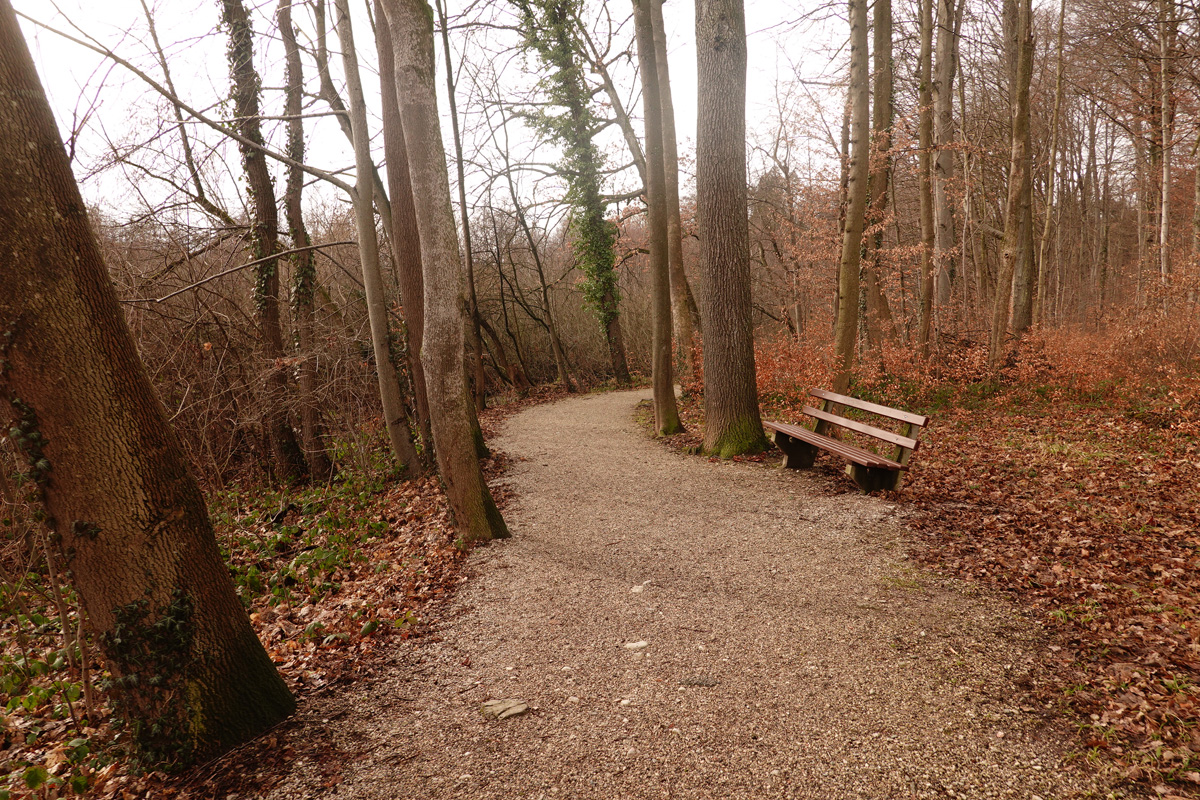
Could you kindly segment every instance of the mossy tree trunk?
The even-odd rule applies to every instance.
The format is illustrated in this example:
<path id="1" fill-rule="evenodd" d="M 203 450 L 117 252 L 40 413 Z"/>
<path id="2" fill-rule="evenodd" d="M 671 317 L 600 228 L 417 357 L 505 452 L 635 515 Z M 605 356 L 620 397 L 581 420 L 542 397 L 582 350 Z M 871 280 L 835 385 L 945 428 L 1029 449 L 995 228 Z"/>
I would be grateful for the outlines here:
<path id="1" fill-rule="evenodd" d="M 704 354 L 705 450 L 722 458 L 762 451 L 767 444 L 758 409 L 753 341 L 747 185 L 745 100 L 747 52 L 743 1 L 739 0 L 697 0 L 696 27 L 699 99 L 697 141 L 697 215 L 706 303 L 701 307 L 705 339 Z"/>
<path id="2" fill-rule="evenodd" d="M 316 272 L 314 255 L 310 249 L 293 254 L 293 307 L 301 360 L 298 372 L 301 430 L 305 457 L 310 475 L 315 479 L 327 481 L 334 476 L 334 466 L 327 452 L 320 410 L 316 402 L 316 362 L 313 337 Z M 277 17 L 281 37 L 285 46 L 286 76 L 287 156 L 297 163 L 288 166 L 285 194 L 285 214 L 293 248 L 305 248 L 312 243 L 303 218 L 302 196 L 304 176 L 299 164 L 304 162 L 305 150 L 302 112 L 303 92 L 302 64 L 291 17 L 292 0 L 280 0 Z"/>
<path id="3" fill-rule="evenodd" d="M 0 379 L 0 397 L 13 418 L 14 439 L 30 461 L 30 476 L 40 487 L 59 560 L 65 564 L 113 674 L 115 711 L 129 722 L 144 762 L 177 767 L 206 760 L 256 735 L 292 712 L 295 703 L 253 630 L 220 555 L 201 494 L 138 355 L 99 252 L 57 128 L 8 0 L 0 0 L 0 177 L 6 196 L 0 207 Z"/>
<path id="4" fill-rule="evenodd" d="M 416 208 L 424 278 L 424 339 L 421 357 L 425 368 L 437 462 L 460 539 L 465 545 L 510 535 L 483 476 L 477 456 L 478 440 L 464 362 L 468 306 L 436 100 L 433 33 L 433 12 L 426 0 L 386 0 L 383 4 L 390 30 L 397 90 L 414 197 L 423 198 Z"/>
<path id="5" fill-rule="evenodd" d="M 580 0 L 513 0 L 520 10 L 526 49 L 534 51 L 548 70 L 540 83 L 549 107 L 529 116 L 534 125 L 563 145 L 563 157 L 558 167 L 568 184 L 568 200 L 572 206 L 571 231 L 575 262 L 584 274 L 583 292 L 586 302 L 596 315 L 606 340 L 612 372 L 618 383 L 627 384 L 630 378 L 619 316 L 620 299 L 615 268 L 616 227 L 607 217 L 607 204 L 602 195 L 602 156 L 592 137 L 602 126 L 591 108 L 591 91 L 586 82 L 575 40 L 574 28 L 580 12 Z"/>
<path id="6" fill-rule="evenodd" d="M 255 270 L 255 301 L 266 378 L 263 423 L 272 454 L 277 477 L 287 482 L 306 477 L 307 467 L 302 450 L 288 419 L 286 371 L 283 367 L 284 350 L 279 301 L 279 260 L 268 258 L 278 251 L 278 212 L 273 183 L 262 149 L 239 142 L 239 150 L 247 181 L 247 194 L 252 217 L 251 232 L 251 252 L 254 260 L 265 259 Z M 227 53 L 233 86 L 234 109 L 237 117 L 236 129 L 246 140 L 260 146 L 264 143 L 261 128 L 259 100 L 261 81 L 253 62 L 253 33 L 243 0 L 222 0 L 222 19 L 229 37 Z"/>
<path id="7" fill-rule="evenodd" d="M 658 435 L 672 435 L 683 431 L 674 391 L 671 311 L 663 139 L 653 19 L 649 5 L 653 0 L 633 0 L 638 57 L 643 93 L 647 171 L 646 192 L 652 297 L 652 381 L 656 431 Z"/>

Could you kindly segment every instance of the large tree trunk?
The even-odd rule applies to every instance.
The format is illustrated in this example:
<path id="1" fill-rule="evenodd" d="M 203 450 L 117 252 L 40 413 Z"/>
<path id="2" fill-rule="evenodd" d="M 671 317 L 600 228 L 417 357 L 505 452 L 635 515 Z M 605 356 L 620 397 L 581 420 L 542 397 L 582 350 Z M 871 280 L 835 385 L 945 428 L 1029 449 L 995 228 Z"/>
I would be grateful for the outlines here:
<path id="1" fill-rule="evenodd" d="M 320 413 L 316 400 L 316 363 L 313 338 L 315 277 L 315 259 L 312 250 L 304 250 L 293 254 L 294 275 L 293 305 L 300 352 L 299 376 L 301 432 L 309 474 L 316 479 L 329 482 L 334 474 L 334 466 L 328 455 Z M 307 248 L 312 243 L 303 218 L 302 198 L 304 175 L 298 164 L 304 163 L 305 151 L 302 111 L 303 89 L 302 65 L 291 17 L 292 0 L 280 0 L 277 15 L 280 34 L 284 42 L 286 65 L 286 95 L 285 114 L 288 118 L 287 156 L 297 163 L 288 166 L 285 196 L 285 212 L 293 248 Z"/>
<path id="2" fill-rule="evenodd" d="M 750 277 L 746 155 L 745 106 L 747 54 L 743 0 L 697 0 L 695 16 L 698 72 L 697 189 L 697 218 L 706 301 L 702 310 L 706 334 L 704 351 L 705 451 L 723 458 L 761 451 L 767 444 L 759 413 L 754 355 Z"/>
<path id="3" fill-rule="evenodd" d="M 933 258 L 935 243 L 934 203 L 932 167 L 933 129 L 932 72 L 933 9 L 934 0 L 920 0 L 920 52 L 919 117 L 918 134 L 920 186 L 919 207 L 921 233 L 920 306 L 917 341 L 924 359 L 929 357 L 934 303 L 934 277 Z"/>
<path id="4" fill-rule="evenodd" d="M 31 477 L 42 494 L 58 560 L 67 566 L 113 677 L 113 700 L 146 761 L 173 768 L 208 759 L 262 732 L 294 710 L 294 701 L 252 629 L 219 552 L 201 494 L 139 358 L 99 252 L 57 128 L 8 0 L 0 0 L 0 179 L 6 198 L 0 205 L 0 364 L 0 400 L 12 416 L 13 440 L 29 460 Z"/>
<path id="5" fill-rule="evenodd" d="M 1017 6 L 1016 10 L 1013 82 L 1010 93 L 1012 127 L 1010 164 L 1001 268 L 997 283 L 991 330 L 989 362 L 993 370 L 998 369 L 1005 347 L 1009 318 L 1009 308 L 1020 250 L 1024 243 L 1021 233 L 1023 193 L 1027 189 L 1030 160 L 1029 111 L 1029 91 L 1032 72 L 1033 48 L 1031 0 L 1012 0 Z"/>
<path id="6" fill-rule="evenodd" d="M 466 383 L 464 359 L 468 306 L 436 102 L 432 10 L 426 0 L 385 0 L 383 5 L 391 33 L 396 80 L 414 197 L 424 199 L 416 207 L 424 273 L 425 324 L 422 357 L 426 372 L 438 467 L 445 485 L 450 508 L 462 542 L 468 545 L 510 535 L 481 472 L 472 424 L 473 408 Z"/>
<path id="7" fill-rule="evenodd" d="M 1033 60 L 1033 37 L 1031 25 L 1028 31 L 1021 28 L 1022 17 L 1016 6 L 1025 0 L 1005 0 L 1006 28 L 1011 26 L 1011 31 L 1006 35 L 1010 57 L 1010 91 L 1017 92 L 1024 86 L 1024 97 L 1013 99 L 1011 136 L 1024 138 L 1017 208 L 1017 233 L 1012 291 L 1012 313 L 1011 328 L 1014 335 L 1020 337 L 1031 327 L 1036 278 L 1033 255 L 1032 220 L 1032 156 L 1029 91 Z M 1028 77 L 1021 72 L 1023 68 L 1028 70 Z M 1023 53 L 1028 46 L 1029 54 Z"/>
<path id="8" fill-rule="evenodd" d="M 850 0 L 849 13 L 851 32 L 849 97 L 851 109 L 850 134 L 850 154 L 848 167 L 847 204 L 839 271 L 838 305 L 835 332 L 835 375 L 833 386 L 835 392 L 846 393 L 849 388 L 854 361 L 858 329 L 859 273 L 868 188 L 870 151 L 869 110 L 868 29 L 866 0 Z"/>
<path id="9" fill-rule="evenodd" d="M 251 25 L 242 0 L 222 0 L 222 19 L 227 26 L 230 40 L 227 52 L 233 84 L 237 131 L 242 137 L 260 147 L 238 143 L 247 182 L 248 199 L 253 218 L 251 228 L 252 256 L 253 260 L 266 259 L 256 267 L 255 300 L 264 364 L 266 372 L 263 423 L 271 450 L 277 477 L 287 482 L 305 478 L 307 467 L 302 450 L 288 420 L 286 373 L 282 366 L 284 353 L 279 304 L 279 261 L 267 258 L 278 251 L 278 217 L 273 183 L 261 147 L 264 142 L 261 131 L 259 104 L 261 81 L 253 63 L 253 49 Z"/>
<path id="10" fill-rule="evenodd" d="M 671 435 L 682 431 L 674 389 L 672 362 L 672 328 L 670 298 L 669 263 L 661 103 L 650 0 L 633 0 L 639 67 L 643 91 L 647 169 L 646 188 L 652 292 L 652 375 L 655 428 L 658 435 Z"/>
<path id="11" fill-rule="evenodd" d="M 938 313 L 950 300 L 953 280 L 956 272 L 956 230 L 950 189 L 955 179 L 955 164 L 954 143 L 956 138 L 953 114 L 953 83 L 957 69 L 959 32 L 965 0 L 937 0 L 937 59 L 933 84 L 935 153 L 934 164 L 935 236 L 934 264 Z"/>
<path id="12" fill-rule="evenodd" d="M 446 71 L 447 94 L 454 146 L 463 241 L 463 251 L 465 256 L 467 296 L 468 303 L 467 358 L 472 394 L 477 412 L 482 412 L 486 406 L 486 376 L 483 363 L 483 349 L 475 281 L 474 254 L 470 230 L 470 220 L 466 197 L 464 159 L 457 110 L 456 91 L 447 20 L 443 5 L 439 0 L 436 4 L 441 30 Z"/>
<path id="13" fill-rule="evenodd" d="M 874 232 L 867 242 L 869 256 L 862 271 L 866 286 L 867 331 L 874 345 L 880 344 L 883 337 L 895 340 L 897 333 L 883 284 L 885 266 L 882 252 L 892 166 L 891 159 L 891 146 L 893 119 L 892 15 L 891 0 L 875 0 L 873 7 L 873 63 L 872 150 L 868 218 Z"/>
<path id="14" fill-rule="evenodd" d="M 421 362 L 424 319 L 424 291 L 420 248 L 415 206 L 409 173 L 407 149 L 399 109 L 390 32 L 379 0 L 375 0 L 376 39 L 379 62 L 381 93 L 382 128 L 390 204 L 390 218 L 386 220 L 400 291 L 408 355 L 408 363 L 423 448 L 423 459 L 427 467 L 433 465 L 433 440 L 424 369 Z"/>
<path id="15" fill-rule="evenodd" d="M 663 0 L 651 0 L 651 11 L 662 115 L 668 251 L 676 363 L 682 375 L 691 378 L 695 376 L 694 351 L 695 339 L 701 328 L 699 313 L 683 264 L 682 228 L 679 192 L 679 160 L 663 11 Z"/>
<path id="16" fill-rule="evenodd" d="M 347 0 L 335 0 L 337 33 L 342 51 L 356 168 L 356 183 L 353 201 L 360 259 L 367 302 L 377 377 L 380 391 L 385 425 L 395 459 L 413 474 L 421 472 L 421 464 L 415 448 L 397 373 L 390 353 L 390 330 L 374 215 L 374 165 L 371 155 L 365 103 L 359 72 Z"/>

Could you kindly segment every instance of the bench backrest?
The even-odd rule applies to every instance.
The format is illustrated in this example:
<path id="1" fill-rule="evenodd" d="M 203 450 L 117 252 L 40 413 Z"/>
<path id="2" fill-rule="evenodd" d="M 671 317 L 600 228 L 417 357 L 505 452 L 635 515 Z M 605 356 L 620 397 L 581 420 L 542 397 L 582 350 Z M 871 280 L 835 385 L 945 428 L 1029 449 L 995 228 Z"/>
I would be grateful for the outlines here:
<path id="1" fill-rule="evenodd" d="M 893 459 L 902 465 L 907 463 L 912 454 L 919 446 L 918 436 L 922 428 L 927 425 L 928 417 L 820 389 L 811 389 L 810 395 L 822 401 L 821 408 L 805 407 L 803 412 L 817 420 L 815 431 L 824 435 L 831 424 L 873 437 L 881 441 L 896 445 L 897 449 Z M 896 433 L 862 422 L 839 416 L 834 412 L 836 406 L 851 407 L 894 420 L 902 423 L 901 433 Z"/>

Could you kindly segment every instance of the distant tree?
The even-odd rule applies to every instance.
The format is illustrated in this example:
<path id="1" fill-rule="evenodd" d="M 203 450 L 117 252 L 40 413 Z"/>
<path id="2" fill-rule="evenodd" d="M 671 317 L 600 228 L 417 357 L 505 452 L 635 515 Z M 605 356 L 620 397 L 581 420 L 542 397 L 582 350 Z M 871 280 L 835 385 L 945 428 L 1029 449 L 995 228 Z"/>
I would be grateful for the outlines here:
<path id="1" fill-rule="evenodd" d="M 468 306 L 457 232 L 451 204 L 444 146 L 442 142 L 436 98 L 432 10 L 426 0 L 385 0 L 383 5 L 392 40 L 397 93 L 406 143 L 414 197 L 422 198 L 416 207 L 424 277 L 424 338 L 421 357 L 425 368 L 437 462 L 456 526 L 465 545 L 510 535 L 485 481 L 477 457 L 473 403 L 469 395 L 464 360 Z"/>
<path id="2" fill-rule="evenodd" d="M 633 0 L 637 48 L 643 95 L 647 172 L 646 189 L 652 293 L 652 377 L 656 432 L 660 435 L 671 435 L 682 431 L 674 389 L 672 361 L 672 331 L 664 160 L 663 156 L 662 117 L 652 13 L 648 5 L 653 0 Z"/>
<path id="3" fill-rule="evenodd" d="M 574 31 L 580 4 L 579 0 L 511 0 L 521 13 L 521 27 L 525 48 L 534 52 L 547 69 L 542 81 L 544 105 L 527 116 L 535 127 L 562 145 L 563 155 L 559 168 L 568 184 L 568 200 L 572 208 L 570 225 L 575 261 L 584 274 L 583 292 L 586 301 L 596 314 L 607 342 L 611 367 L 617 382 L 624 384 L 630 381 L 619 315 L 619 298 L 614 249 L 616 226 L 607 217 L 607 204 L 602 195 L 602 156 L 593 138 L 602 126 L 592 108 L 590 91 L 584 77 Z"/>
<path id="4" fill-rule="evenodd" d="M 932 97 L 933 23 L 933 0 L 919 0 L 919 25 L 920 35 L 918 103 L 919 193 L 919 217 L 921 236 L 920 282 L 917 344 L 924 358 L 929 358 L 934 307 L 934 259 L 935 237 L 933 177 L 933 101 Z"/>
<path id="5" fill-rule="evenodd" d="M 758 409 L 753 339 L 747 189 L 745 100 L 747 56 L 743 0 L 697 0 L 695 16 L 698 72 L 697 189 L 697 218 L 706 301 L 702 307 L 704 347 L 705 450 L 722 458 L 761 451 L 767 444 Z"/>
<path id="6" fill-rule="evenodd" d="M 250 625 L 218 549 L 201 494 L 142 365 L 99 251 L 61 139 L 9 0 L 0 0 L 0 180 L 4 187 L 0 218 L 0 400 L 11 417 L 12 438 L 28 460 L 30 477 L 40 490 L 59 563 L 66 564 L 112 675 L 111 696 L 146 763 L 176 767 L 208 759 L 262 732 L 294 710 L 294 701 Z"/>
<path id="7" fill-rule="evenodd" d="M 222 0 L 222 20 L 228 30 L 229 42 L 227 53 L 232 80 L 237 132 L 244 138 L 239 147 L 247 181 L 247 193 L 252 217 L 251 250 L 253 259 L 262 261 L 255 269 L 255 305 L 258 316 L 266 381 L 264 424 L 278 477 L 289 482 L 306 477 L 307 467 L 303 453 L 288 419 L 286 372 L 282 366 L 284 351 L 279 302 L 280 261 L 272 257 L 278 250 L 278 214 L 274 185 L 261 148 L 264 142 L 261 130 L 260 105 L 261 79 L 253 63 L 253 33 L 243 0 Z"/>

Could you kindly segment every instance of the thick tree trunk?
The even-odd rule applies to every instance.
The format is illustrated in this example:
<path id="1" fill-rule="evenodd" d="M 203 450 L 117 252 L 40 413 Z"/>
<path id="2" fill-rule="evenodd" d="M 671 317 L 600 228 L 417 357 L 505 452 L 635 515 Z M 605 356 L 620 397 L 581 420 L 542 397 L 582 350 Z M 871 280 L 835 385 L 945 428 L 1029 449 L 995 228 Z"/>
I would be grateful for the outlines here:
<path id="1" fill-rule="evenodd" d="M 892 13 L 890 0 L 875 0 L 873 7 L 873 80 L 872 133 L 873 150 L 871 166 L 868 220 L 874 231 L 867 241 L 868 257 L 862 271 L 866 286 L 867 329 L 873 345 L 878 345 L 884 337 L 894 341 L 898 336 L 883 284 L 885 266 L 882 252 L 892 167 L 891 148 L 893 117 Z"/>
<path id="2" fill-rule="evenodd" d="M 698 72 L 697 187 L 697 219 L 706 302 L 702 310 L 706 334 L 704 351 L 705 451 L 723 458 L 761 451 L 767 444 L 758 408 L 754 352 L 750 279 L 745 110 L 747 52 L 743 0 L 697 0 L 695 17 Z"/>
<path id="3" fill-rule="evenodd" d="M 385 425 L 393 453 L 400 465 L 409 469 L 411 474 L 420 474 L 422 466 L 415 448 L 397 373 L 390 353 L 390 330 L 374 215 L 374 165 L 371 155 L 365 103 L 359 72 L 347 0 L 335 0 L 337 33 L 342 52 L 356 166 L 356 183 L 353 201 L 359 252 L 371 331 L 376 370 L 381 397 Z"/>
<path id="4" fill-rule="evenodd" d="M 1012 8 L 1012 13 L 1005 16 L 1013 30 L 1007 35 L 1010 55 L 1010 91 L 1017 92 L 1024 86 L 1024 97 L 1013 99 L 1011 134 L 1014 138 L 1020 136 L 1025 140 L 1021 149 L 1023 162 L 1019 174 L 1020 179 L 1018 200 L 1015 212 L 1017 216 L 1017 233 L 1012 291 L 1012 312 L 1011 329 L 1015 337 L 1021 337 L 1032 324 L 1036 276 L 1033 255 L 1032 220 L 1032 154 L 1029 91 L 1033 61 L 1033 37 L 1031 25 L 1028 31 L 1021 27 L 1021 12 L 1017 10 L 1017 4 L 1025 0 L 1006 0 L 1005 9 Z M 1021 69 L 1027 69 L 1029 76 L 1023 75 Z M 1027 46 L 1029 53 L 1023 52 Z"/>
<path id="5" fill-rule="evenodd" d="M 933 84 L 935 153 L 934 162 L 935 238 L 934 266 L 938 310 L 949 303 L 956 270 L 956 233 L 950 189 L 955 179 L 955 164 L 954 143 L 956 139 L 953 114 L 953 83 L 957 69 L 959 32 L 962 18 L 963 0 L 937 0 L 937 60 Z"/>
<path id="6" fill-rule="evenodd" d="M 382 128 L 391 214 L 385 224 L 390 232 L 391 248 L 399 283 L 407 346 L 408 363 L 423 448 L 422 456 L 426 469 L 434 464 L 432 430 L 424 369 L 421 360 L 424 319 L 424 293 L 420 246 L 414 200 L 409 173 L 407 149 L 399 109 L 390 32 L 379 0 L 375 0 L 376 40 L 379 62 L 381 93 Z"/>
<path id="7" fill-rule="evenodd" d="M 0 400 L 12 416 L 13 441 L 30 461 L 30 477 L 41 491 L 59 563 L 66 564 L 113 676 L 113 700 L 146 762 L 177 768 L 208 759 L 262 732 L 294 710 L 294 701 L 252 629 L 220 555 L 201 494 L 139 358 L 102 260 L 52 115 L 8 0 L 0 0 L 0 179 L 6 198 L 0 204 L 0 365 Z"/>
<path id="8" fill-rule="evenodd" d="M 446 71 L 447 93 L 455 154 L 460 211 L 465 259 L 468 310 L 467 351 L 466 355 L 476 412 L 482 412 L 486 406 L 486 376 L 483 363 L 483 345 L 480 330 L 478 305 L 475 282 L 474 253 L 470 230 L 470 220 L 466 197 L 464 160 L 457 108 L 456 91 L 447 20 L 441 0 L 436 0 L 436 8 L 440 23 Z"/>
<path id="9" fill-rule="evenodd" d="M 316 401 L 316 362 L 313 339 L 315 282 L 316 278 L 315 259 L 311 249 L 293 254 L 294 275 L 293 306 L 300 350 L 299 389 L 301 432 L 309 474 L 315 479 L 329 481 L 334 477 L 334 467 L 326 447 L 320 411 Z M 292 0 L 280 0 L 277 16 L 280 33 L 284 43 L 286 64 L 286 94 L 285 115 L 289 118 L 286 155 L 298 164 L 304 162 L 305 150 L 302 112 L 303 88 L 302 65 L 291 17 Z M 304 175 L 298 166 L 288 165 L 285 195 L 285 212 L 293 248 L 303 248 L 312 245 L 303 217 L 302 198 Z"/>
<path id="10" fill-rule="evenodd" d="M 859 273 L 868 188 L 870 151 L 868 40 L 867 0 L 850 0 L 849 13 L 851 32 L 849 97 L 851 109 L 850 134 L 850 154 L 848 167 L 847 204 L 839 271 L 838 305 L 835 332 L 835 373 L 833 392 L 846 393 L 849 388 L 854 363 L 858 326 L 859 290 Z"/>
<path id="11" fill-rule="evenodd" d="M 453 517 L 462 542 L 468 545 L 510 535 L 486 484 L 477 457 L 477 444 L 472 425 L 473 407 L 466 383 L 464 359 L 468 306 L 436 102 L 432 10 L 426 0 L 385 0 L 383 5 L 391 33 L 396 81 L 414 196 L 424 199 L 416 207 L 424 273 L 425 324 L 422 359 L 426 372 L 437 460 Z"/>
<path id="12" fill-rule="evenodd" d="M 934 297 L 934 280 L 933 257 L 935 244 L 934 204 L 932 166 L 933 130 L 932 70 L 933 0 L 920 0 L 920 48 L 919 119 L 918 134 L 920 186 L 919 207 L 921 233 L 920 308 L 917 340 L 923 357 L 928 359 L 930 351 Z"/>
<path id="13" fill-rule="evenodd" d="M 302 449 L 288 420 L 286 373 L 283 367 L 284 350 L 279 304 L 279 263 L 277 259 L 267 259 L 255 268 L 255 300 L 264 364 L 266 371 L 263 423 L 272 454 L 277 477 L 288 482 L 304 479 L 307 469 Z M 233 85 L 237 132 L 253 144 L 262 145 L 259 103 L 261 81 L 253 62 L 253 45 L 251 25 L 242 0 L 222 0 L 222 19 L 228 28 L 230 42 L 227 51 Z M 278 251 L 278 218 L 275 193 L 265 156 L 259 148 L 240 142 L 239 149 L 247 181 L 247 193 L 253 218 L 251 228 L 252 256 L 254 260 L 265 259 Z"/>
<path id="14" fill-rule="evenodd" d="M 666 201 L 662 125 L 662 108 L 658 82 L 658 74 L 650 0 L 633 0 L 639 67 L 643 91 L 647 169 L 646 187 L 652 291 L 652 379 L 656 434 L 664 436 L 683 431 L 674 392 L 672 335 Z"/>
<path id="15" fill-rule="evenodd" d="M 683 264 L 682 230 L 679 191 L 679 160 L 663 11 L 663 0 L 651 0 L 651 11 L 662 115 L 668 251 L 676 364 L 682 377 L 694 378 L 697 366 L 694 362 L 695 339 L 702 326 L 697 306 Z"/>
<path id="16" fill-rule="evenodd" d="M 1028 185 L 1028 172 L 1030 163 L 1029 96 L 1033 57 L 1032 15 L 1031 0 L 1012 0 L 1016 5 L 1013 83 L 1010 92 L 1012 126 L 1010 163 L 1001 269 L 998 277 L 991 329 L 989 362 L 993 371 L 998 368 L 1005 349 L 1014 279 L 1023 241 L 1021 234 L 1023 193 Z"/>

